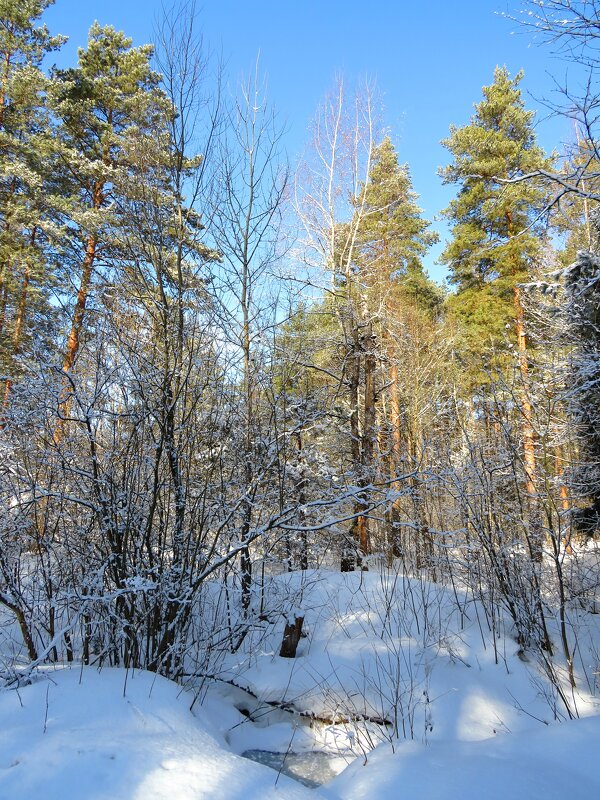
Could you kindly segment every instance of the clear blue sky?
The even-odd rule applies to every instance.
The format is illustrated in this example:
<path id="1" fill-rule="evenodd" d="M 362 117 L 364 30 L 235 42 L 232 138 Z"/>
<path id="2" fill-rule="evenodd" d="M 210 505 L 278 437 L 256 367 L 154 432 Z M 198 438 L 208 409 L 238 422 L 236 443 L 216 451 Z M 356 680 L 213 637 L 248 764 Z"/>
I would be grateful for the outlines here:
<path id="1" fill-rule="evenodd" d="M 292 163 L 305 145 L 309 123 L 320 100 L 340 70 L 351 79 L 367 75 L 376 80 L 384 96 L 386 121 L 402 162 L 408 162 L 425 216 L 430 220 L 448 203 L 454 188 L 442 186 L 435 170 L 448 161 L 448 155 L 438 142 L 448 134 L 449 125 L 467 123 L 484 85 L 491 82 L 495 65 L 504 63 L 512 73 L 525 69 L 523 85 L 529 107 L 538 110 L 538 132 L 540 143 L 550 151 L 571 134 L 565 119 L 552 119 L 536 99 L 550 95 L 554 81 L 564 77 L 565 66 L 501 14 L 518 14 L 523 5 L 515 0 L 430 0 L 426 2 L 395 0 L 260 0 L 211 0 L 199 5 L 199 24 L 208 44 L 224 55 L 232 83 L 253 66 L 258 52 L 269 83 L 269 97 L 288 124 L 287 147 Z M 69 43 L 55 59 L 63 66 L 75 62 L 77 46 L 85 46 L 89 26 L 95 20 L 123 30 L 139 45 L 151 40 L 153 20 L 162 9 L 162 0 L 58 0 L 44 17 L 52 32 L 69 35 Z M 431 276 L 441 281 L 445 270 L 434 263 L 442 244 L 426 260 Z M 443 239 L 447 233 L 443 222 L 435 223 Z"/>

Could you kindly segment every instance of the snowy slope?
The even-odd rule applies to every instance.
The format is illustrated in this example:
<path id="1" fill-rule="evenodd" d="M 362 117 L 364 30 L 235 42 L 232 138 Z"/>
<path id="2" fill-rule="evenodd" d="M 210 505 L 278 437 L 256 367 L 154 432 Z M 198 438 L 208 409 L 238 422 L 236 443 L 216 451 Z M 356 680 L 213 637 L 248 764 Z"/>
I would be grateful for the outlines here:
<path id="1" fill-rule="evenodd" d="M 571 698 L 584 718 L 562 723 L 565 713 L 538 664 L 520 654 L 509 623 L 499 615 L 492 633 L 477 600 L 466 592 L 375 571 L 343 575 L 327 571 L 282 575 L 269 581 L 260 618 L 235 652 L 223 656 L 220 679 L 211 684 L 189 711 L 195 696 L 157 675 L 113 669 L 44 669 L 31 686 L 0 690 L 0 800 L 159 800 L 317 798 L 352 800 L 594 800 L 600 797 L 600 720 L 597 697 L 586 694 L 598 672 L 598 615 L 588 615 L 586 632 L 579 628 L 579 691 Z M 312 791 L 266 767 L 240 757 L 247 750 L 326 754 L 327 769 L 314 757 L 314 767 L 327 781 L 332 773 L 343 771 L 328 785 Z M 295 660 L 278 656 L 285 615 L 304 615 L 307 637 L 302 639 Z M 365 714 L 395 721 L 399 737 L 388 727 L 360 717 Z M 291 704 L 295 710 L 323 717 L 319 721 L 270 704 Z"/>
<path id="2" fill-rule="evenodd" d="M 31 686 L 0 692 L 0 800 L 126 800 L 189 800 L 201 798 L 221 798 L 225 800 L 274 800 L 278 798 L 300 799 L 311 797 L 310 791 L 282 775 L 275 788 L 273 771 L 228 752 L 188 709 L 192 699 L 173 683 L 149 673 L 127 673 L 123 670 L 64 669 L 50 672 Z"/>
<path id="3" fill-rule="evenodd" d="M 428 582 L 370 572 L 344 574 L 326 571 L 279 576 L 268 589 L 271 601 L 285 607 L 281 599 L 287 592 L 288 606 L 305 617 L 306 638 L 301 640 L 296 659 L 283 659 L 278 656 L 284 622 L 282 617 L 272 616 L 273 624 L 246 639 L 242 648 L 225 662 L 222 675 L 263 700 L 284 702 L 318 717 L 335 719 L 364 715 L 394 721 L 400 737 L 423 741 L 471 741 L 540 728 L 545 723 L 567 716 L 535 661 L 523 657 L 510 625 L 498 615 L 496 634 L 489 631 L 480 603 L 470 595 Z M 389 730 L 359 724 L 357 734 L 363 734 L 362 746 L 371 749 L 375 741 L 389 738 Z M 578 711 L 582 716 L 597 713 L 598 701 L 582 691 L 576 698 Z M 338 726 L 335 731 L 329 730 L 328 744 L 335 750 L 345 745 Z M 296 734 L 294 746 L 301 746 L 304 739 Z M 580 686 L 587 687 L 582 676 Z"/>
<path id="4" fill-rule="evenodd" d="M 591 800 L 600 796 L 600 770 L 596 751 L 600 735 L 600 718 L 596 717 L 543 727 L 532 732 L 470 742 L 396 743 L 394 754 L 388 745 L 382 745 L 365 758 L 358 758 L 328 786 L 312 792 L 267 768 L 231 754 L 203 722 L 188 712 L 190 698 L 175 685 L 148 673 L 126 674 L 123 670 L 54 670 L 31 686 L 0 693 L 0 799 L 5 800 L 29 800 L 40 797 L 54 800 L 186 800 L 244 798 L 265 800 L 326 797 L 332 800 L 482 800 Z M 212 703 L 212 713 L 219 712 L 219 728 L 236 721 L 235 711 Z"/>
<path id="5" fill-rule="evenodd" d="M 529 734 L 513 734 L 479 742 L 435 743 L 427 746 L 414 742 L 401 743 L 393 755 L 385 745 L 372 753 L 367 762 L 357 760 L 327 786 L 327 796 L 341 800 L 395 800 L 400 797 L 415 800 L 540 800 L 594 800 L 600 797 L 600 769 L 598 765 L 598 744 L 600 740 L 600 718 L 594 717 L 539 729 Z"/>

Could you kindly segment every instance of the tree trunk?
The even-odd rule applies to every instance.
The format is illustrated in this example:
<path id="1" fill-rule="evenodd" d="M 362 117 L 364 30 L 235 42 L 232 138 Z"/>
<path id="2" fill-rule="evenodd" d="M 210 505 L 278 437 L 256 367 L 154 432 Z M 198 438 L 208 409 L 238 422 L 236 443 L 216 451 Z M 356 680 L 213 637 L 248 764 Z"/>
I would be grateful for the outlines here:
<path id="1" fill-rule="evenodd" d="M 296 616 L 292 624 L 286 621 L 283 638 L 279 655 L 284 658 L 295 658 L 303 627 L 304 617 L 300 617 Z"/>
<path id="2" fill-rule="evenodd" d="M 72 368 L 79 349 L 87 301 L 91 283 L 91 279 L 99 242 L 97 235 L 93 233 L 87 239 L 83 264 L 81 281 L 73 317 L 71 329 L 69 334 L 63 368 L 65 372 L 69 372 Z M 104 181 L 97 181 L 94 185 L 92 193 L 92 209 L 97 211 L 101 209 L 104 199 Z"/>
<path id="3" fill-rule="evenodd" d="M 348 375 L 348 383 L 350 410 L 349 418 L 351 443 L 350 444 L 352 473 L 354 474 L 359 485 L 362 479 L 361 439 L 360 432 L 359 405 L 360 400 L 359 393 L 361 358 L 357 327 L 353 319 L 353 311 L 349 310 L 352 321 L 351 344 L 351 351 L 348 357 L 349 366 Z M 363 505 L 361 498 L 355 502 L 354 511 L 355 516 L 350 528 L 349 540 L 344 543 L 341 562 L 341 571 L 345 572 L 355 570 L 359 557 L 359 551 L 361 535 L 364 539 L 364 531 L 360 530 Z"/>
<path id="4" fill-rule="evenodd" d="M 523 459 L 525 475 L 525 489 L 529 513 L 527 538 L 532 557 L 536 562 L 540 562 L 543 555 L 542 529 L 536 494 L 536 478 L 535 431 L 533 425 L 533 411 L 530 399 L 530 389 L 529 368 L 525 327 L 524 322 L 524 311 L 521 298 L 521 289 L 516 285 L 514 289 L 515 322 L 518 350 L 519 368 L 522 386 L 521 412 L 523 444 Z"/>
<path id="5" fill-rule="evenodd" d="M 69 372 L 73 367 L 80 345 L 87 300 L 89 295 L 92 273 L 98 245 L 98 238 L 93 234 L 87 241 L 84 261 L 82 268 L 82 276 L 68 339 L 63 368 L 65 372 Z"/>
<path id="6" fill-rule="evenodd" d="M 300 430 L 295 433 L 294 438 L 296 442 L 298 463 L 298 478 L 295 482 L 295 490 L 299 509 L 298 514 L 298 523 L 302 529 L 305 525 L 305 513 L 304 508 L 306 501 L 306 494 L 305 492 L 307 481 L 305 473 L 305 464 L 302 449 L 302 433 Z M 306 530 L 300 531 L 300 554 L 299 565 L 301 570 L 308 570 L 308 539 Z"/>
<path id="7" fill-rule="evenodd" d="M 8 46 L 3 54 L 3 62 L 2 77 L 0 83 L 0 128 L 4 128 L 4 118 L 7 102 L 7 93 L 10 75 L 12 51 Z M 14 24 L 9 22 L 7 32 L 9 36 L 9 41 L 13 40 L 14 32 Z"/>
<path id="8" fill-rule="evenodd" d="M 90 290 L 93 270 L 99 244 L 98 236 L 94 232 L 87 239 L 82 269 L 81 280 L 74 311 L 63 364 L 63 370 L 66 375 L 72 370 L 81 342 L 81 338 L 84 325 L 86 306 Z M 60 415 L 54 434 L 54 441 L 58 444 L 63 438 L 65 425 L 70 409 L 70 396 L 66 382 L 59 400 Z M 93 187 L 92 206 L 94 210 L 99 210 L 102 206 L 104 195 L 104 182 L 98 181 Z"/>
<path id="9" fill-rule="evenodd" d="M 389 390 L 390 408 L 390 419 L 391 439 L 389 451 L 389 480 L 396 478 L 400 472 L 403 446 L 401 405 L 400 396 L 398 366 L 392 348 L 388 345 L 388 356 L 390 363 L 390 386 Z M 391 556 L 398 559 L 402 554 L 400 531 L 396 524 L 399 520 L 401 508 L 400 499 L 394 499 L 389 514 L 389 535 L 391 542 Z M 397 488 L 396 482 L 392 485 Z"/>
<path id="10" fill-rule="evenodd" d="M 363 339 L 365 353 L 364 362 L 364 420 L 362 440 L 362 483 L 364 489 L 372 483 L 374 466 L 374 458 L 376 435 L 376 387 L 375 383 L 376 371 L 375 338 L 371 322 L 369 322 Z M 370 528 L 368 516 L 364 514 L 359 517 L 358 542 L 361 556 L 367 556 L 370 552 Z M 370 504 L 366 490 L 363 495 L 363 511 L 367 510 Z"/>
<path id="11" fill-rule="evenodd" d="M 25 614 L 18 604 L 11 602 L 8 598 L 3 595 L 0 595 L 0 602 L 13 612 L 17 620 L 30 660 L 35 661 L 38 657 L 37 652 L 29 626 L 26 619 Z"/>

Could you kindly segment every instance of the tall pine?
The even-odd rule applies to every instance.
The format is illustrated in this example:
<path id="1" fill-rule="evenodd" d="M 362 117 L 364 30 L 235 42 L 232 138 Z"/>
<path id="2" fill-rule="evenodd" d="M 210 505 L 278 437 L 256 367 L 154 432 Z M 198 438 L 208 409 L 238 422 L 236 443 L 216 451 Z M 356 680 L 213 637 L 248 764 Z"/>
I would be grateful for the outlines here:
<path id="1" fill-rule="evenodd" d="M 550 162 L 536 142 L 533 126 L 534 112 L 526 110 L 519 86 L 523 76 L 521 72 L 512 79 L 505 67 L 496 67 L 493 84 L 483 88 L 483 100 L 475 106 L 475 113 L 467 126 L 451 128 L 450 136 L 443 143 L 453 156 L 453 162 L 440 171 L 444 182 L 458 185 L 458 195 L 444 212 L 451 225 L 452 238 L 443 252 L 442 261 L 448 265 L 451 280 L 457 291 L 449 302 L 450 311 L 460 321 L 463 338 L 463 359 L 476 384 L 486 382 L 486 371 L 495 365 L 485 362 L 486 351 L 493 350 L 505 354 L 516 345 L 521 387 L 520 396 L 525 487 L 531 502 L 535 494 L 535 437 L 529 388 L 529 364 L 521 284 L 530 279 L 543 244 L 543 235 L 537 220 L 546 203 L 547 195 L 535 182 L 518 180 L 525 174 L 550 167 Z"/>
<path id="2" fill-rule="evenodd" d="M 39 18 L 53 0 L 4 0 L 0 7 L 0 374 L 4 379 L 2 405 L 8 406 L 11 385 L 21 369 L 23 360 L 30 354 L 35 339 L 38 349 L 50 334 L 49 324 L 54 314 L 49 298 L 52 277 L 48 257 L 48 241 L 53 237 L 52 192 L 49 186 L 48 165 L 44 159 L 50 137 L 48 115 L 45 101 L 48 80 L 40 68 L 45 55 L 61 46 L 65 37 L 51 35 Z"/>
<path id="3" fill-rule="evenodd" d="M 397 330 L 411 328 L 411 334 L 418 336 L 419 323 L 430 317 L 439 302 L 439 291 L 423 271 L 422 258 L 436 237 L 429 230 L 429 223 L 422 218 L 407 166 L 401 165 L 390 138 L 386 137 L 374 150 L 367 182 L 359 194 L 360 206 L 357 210 L 356 242 L 350 280 L 354 305 L 351 355 L 348 359 L 348 384 L 350 391 L 352 460 L 360 489 L 355 511 L 356 517 L 354 536 L 365 553 L 370 546 L 374 526 L 367 513 L 372 503 L 368 487 L 379 480 L 387 481 L 399 472 L 402 453 L 406 453 L 409 437 L 401 421 L 406 419 L 406 397 L 411 379 L 407 374 L 401 374 L 402 354 Z"/>
<path id="4" fill-rule="evenodd" d="M 73 273 L 77 276 L 76 295 L 63 363 L 65 373 L 73 369 L 85 328 L 85 316 L 100 256 L 105 265 L 109 261 L 124 187 L 136 166 L 131 159 L 135 141 L 141 136 L 151 137 L 162 126 L 167 102 L 158 87 L 159 75 L 151 69 L 152 46 L 133 47 L 130 39 L 110 26 L 102 27 L 96 22 L 90 29 L 87 49 L 79 49 L 79 65 L 75 68 L 55 72 L 50 89 L 52 109 L 58 121 L 57 134 L 59 158 L 64 165 L 66 178 L 64 214 L 70 220 L 73 236 L 69 250 Z"/>

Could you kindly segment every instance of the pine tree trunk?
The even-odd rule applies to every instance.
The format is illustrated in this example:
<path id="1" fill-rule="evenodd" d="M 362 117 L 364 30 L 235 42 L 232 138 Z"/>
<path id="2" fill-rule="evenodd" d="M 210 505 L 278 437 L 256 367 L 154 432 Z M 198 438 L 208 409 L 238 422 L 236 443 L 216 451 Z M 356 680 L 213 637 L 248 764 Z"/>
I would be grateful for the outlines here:
<path id="1" fill-rule="evenodd" d="M 70 372 L 74 364 L 80 346 L 87 300 L 89 295 L 91 281 L 98 243 L 97 237 L 93 235 L 88 238 L 82 270 L 82 275 L 70 331 L 68 337 L 63 369 L 65 373 Z"/>
<path id="2" fill-rule="evenodd" d="M 306 501 L 306 493 L 305 491 L 307 482 L 305 472 L 305 463 L 303 454 L 302 435 L 301 430 L 298 430 L 293 437 L 296 442 L 299 476 L 295 482 L 295 490 L 299 507 L 298 518 L 298 523 L 302 529 L 305 525 L 305 513 L 304 508 Z M 299 565 L 301 570 L 308 570 L 308 539 L 306 530 L 300 531 L 300 554 Z"/>
<path id="3" fill-rule="evenodd" d="M 376 387 L 375 383 L 376 373 L 375 338 L 371 322 L 368 323 L 363 341 L 365 351 L 364 366 L 364 424 L 362 440 L 362 456 L 363 488 L 372 483 L 374 470 L 374 458 L 376 434 Z M 359 518 L 360 522 L 358 542 L 361 556 L 367 556 L 370 552 L 370 529 L 368 516 L 364 515 Z M 364 512 L 369 508 L 369 500 L 365 493 L 363 500 Z"/>
<path id="4" fill-rule="evenodd" d="M 402 421 L 398 367 L 392 348 L 388 345 L 388 356 L 390 363 L 390 386 L 389 390 L 390 410 L 390 425 L 391 439 L 389 451 L 389 480 L 394 479 L 399 475 L 403 448 Z M 402 553 L 400 530 L 395 526 L 400 517 L 401 505 L 399 499 L 395 499 L 391 505 L 390 514 L 389 534 L 391 542 L 391 557 L 396 558 L 401 557 Z M 396 488 L 397 484 L 391 484 Z"/>
<path id="5" fill-rule="evenodd" d="M 92 276 L 99 243 L 98 236 L 94 233 L 87 238 L 81 276 L 81 280 L 74 311 L 63 364 L 63 370 L 65 374 L 70 373 L 74 365 L 81 343 L 81 338 L 84 326 L 86 307 L 90 291 Z M 70 408 L 70 399 L 66 383 L 59 399 L 60 409 L 60 418 L 54 433 L 54 440 L 57 444 L 63 438 L 66 419 Z M 92 208 L 97 211 L 101 209 L 104 198 L 104 185 L 103 181 L 97 181 L 93 187 L 92 200 Z"/>
<path id="6" fill-rule="evenodd" d="M 543 555 L 542 528 L 536 493 L 536 476 L 535 431 L 533 425 L 533 412 L 530 396 L 529 362 L 527 352 L 527 343 L 524 318 L 524 311 L 520 287 L 516 283 L 513 290 L 513 299 L 515 311 L 515 330 L 517 342 L 518 361 L 522 387 L 521 412 L 523 445 L 523 460 L 525 475 L 525 491 L 527 499 L 528 513 L 528 529 L 526 533 L 527 544 L 531 553 L 532 559 L 537 563 L 541 562 Z M 507 230 L 509 239 L 513 238 L 515 233 L 512 212 L 507 210 L 506 215 Z"/>
<path id="7" fill-rule="evenodd" d="M 555 475 L 559 483 L 560 520 L 559 527 L 560 532 L 565 531 L 561 536 L 563 545 L 567 554 L 572 554 L 572 550 L 570 526 L 568 520 L 571 507 L 568 490 L 564 477 L 564 468 L 563 463 L 562 448 L 558 447 L 554 454 L 555 470 Z"/>
<path id="8" fill-rule="evenodd" d="M 6 320 L 6 310 L 8 303 L 8 282 L 5 277 L 7 273 L 7 266 L 5 263 L 0 274 L 0 336 L 2 334 Z"/>
<path id="9" fill-rule="evenodd" d="M 3 62 L 2 77 L 0 83 L 0 128 L 4 126 L 4 117 L 6 105 L 8 85 L 10 74 L 11 60 L 12 52 L 8 46 L 3 55 Z M 12 37 L 14 28 L 13 23 L 9 23 L 8 35 Z"/>
<path id="10" fill-rule="evenodd" d="M 86 243 L 85 254 L 82 269 L 82 275 L 71 327 L 67 343 L 67 347 L 63 367 L 65 373 L 69 372 L 73 367 L 80 345 L 87 300 L 89 295 L 91 280 L 99 242 L 97 235 L 94 233 L 89 236 Z M 97 181 L 93 187 L 92 198 L 92 209 L 96 211 L 101 209 L 104 199 L 104 181 Z"/>
<path id="11" fill-rule="evenodd" d="M 0 336 L 2 336 L 6 322 L 6 318 L 9 295 L 9 282 L 11 265 L 10 258 L 3 262 L 0 268 Z M 7 206 L 17 189 L 17 181 L 15 177 L 11 182 L 10 190 L 4 201 Z M 5 93 L 3 87 L 0 108 L 2 114 L 4 110 Z M 5 381 L 5 394 L 10 392 L 10 380 Z M 10 222 L 6 221 L 5 232 L 7 235 L 10 230 Z M 0 423 L 0 427 L 4 427 L 4 419 Z M 0 121 L 0 128 L 2 126 Z"/>
<path id="12" fill-rule="evenodd" d="M 533 425 L 533 408 L 529 397 L 530 393 L 529 365 L 528 361 L 526 335 L 524 321 L 524 311 L 521 298 L 521 289 L 516 285 L 514 289 L 515 322 L 518 350 L 519 368 L 522 386 L 521 412 L 523 444 L 523 459 L 525 474 L 525 486 L 529 515 L 528 545 L 533 559 L 537 562 L 541 561 L 543 554 L 542 531 L 536 493 L 536 478 L 535 431 Z"/>
<path id="13" fill-rule="evenodd" d="M 392 475 L 397 472 L 401 460 L 402 448 L 401 411 L 398 370 L 396 360 L 390 356 L 391 363 L 390 372 L 390 422 L 392 437 L 392 445 L 391 449 L 392 461 L 394 468 Z"/>

